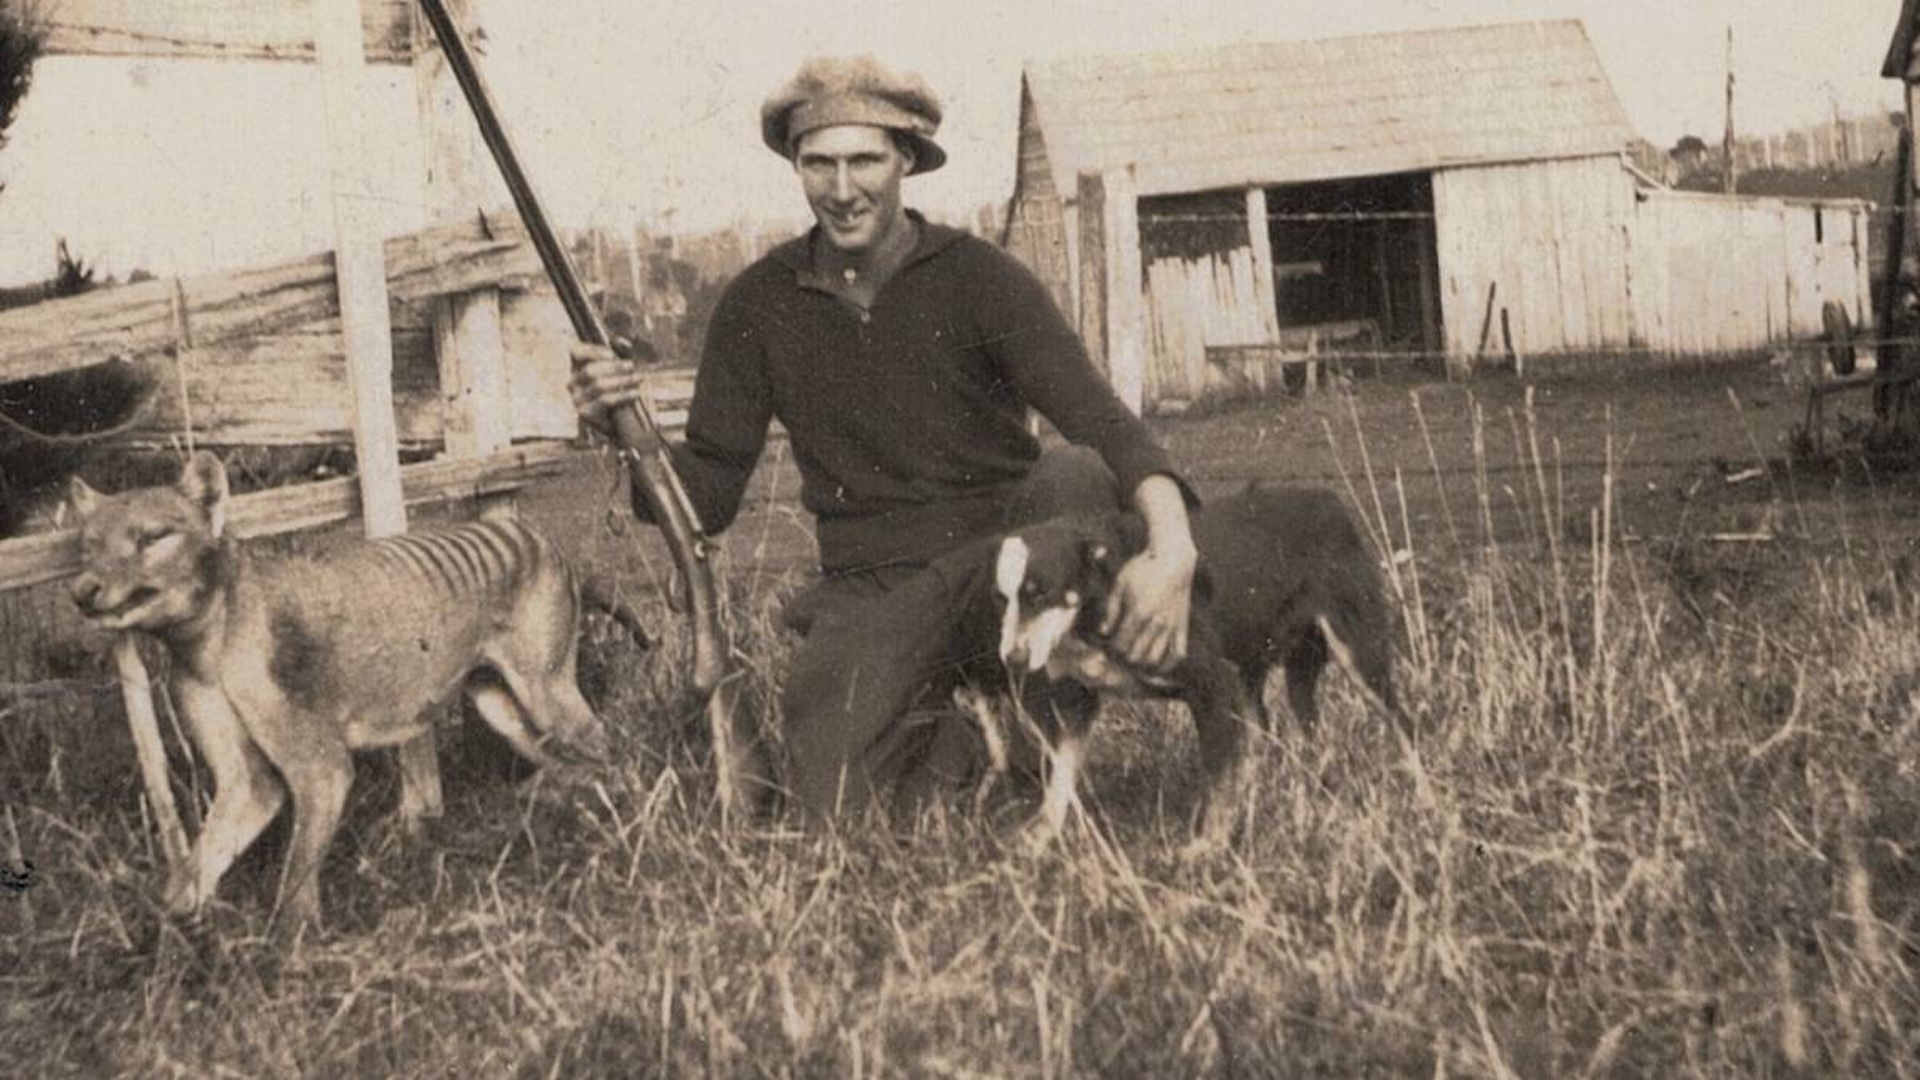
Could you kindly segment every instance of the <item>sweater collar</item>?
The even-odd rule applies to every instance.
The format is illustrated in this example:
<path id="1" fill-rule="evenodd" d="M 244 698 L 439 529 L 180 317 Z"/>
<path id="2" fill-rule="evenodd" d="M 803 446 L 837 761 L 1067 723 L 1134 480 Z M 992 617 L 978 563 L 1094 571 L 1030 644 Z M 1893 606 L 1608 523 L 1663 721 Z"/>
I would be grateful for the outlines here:
<path id="1" fill-rule="evenodd" d="M 919 239 L 895 272 L 895 276 L 916 264 L 932 257 L 967 236 L 964 231 L 948 226 L 928 222 L 920 212 L 910 208 L 904 211 L 919 228 Z M 819 239 L 820 229 L 816 225 L 803 234 L 774 247 L 767 256 L 792 271 L 798 283 L 805 284 L 814 281 L 813 246 Z"/>

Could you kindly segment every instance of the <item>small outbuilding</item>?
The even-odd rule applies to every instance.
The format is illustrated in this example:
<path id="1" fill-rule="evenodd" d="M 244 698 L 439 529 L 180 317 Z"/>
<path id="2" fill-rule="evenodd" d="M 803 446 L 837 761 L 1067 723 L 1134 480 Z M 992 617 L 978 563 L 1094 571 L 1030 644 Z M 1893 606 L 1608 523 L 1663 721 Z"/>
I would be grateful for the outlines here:
<path id="1" fill-rule="evenodd" d="M 1266 378 L 1274 362 L 1332 351 L 1438 356 L 1461 368 L 1485 353 L 1533 356 L 1634 350 L 1671 355 L 1735 353 L 1820 335 L 1824 302 L 1843 302 L 1857 327 L 1868 324 L 1867 203 L 1710 195 L 1674 191 L 1633 170 L 1624 152 L 1634 133 L 1581 22 L 1554 21 L 1124 56 L 1088 56 L 1027 65 L 1023 75 L 1018 166 L 1006 241 L 1072 311 L 1124 394 L 1142 404 L 1200 397 Z"/>

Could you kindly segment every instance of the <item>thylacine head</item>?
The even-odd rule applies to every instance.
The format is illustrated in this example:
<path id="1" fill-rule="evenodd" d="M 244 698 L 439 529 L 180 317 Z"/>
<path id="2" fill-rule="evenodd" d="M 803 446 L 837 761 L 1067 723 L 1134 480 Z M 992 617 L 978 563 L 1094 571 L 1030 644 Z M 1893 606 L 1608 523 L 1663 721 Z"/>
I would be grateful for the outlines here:
<path id="1" fill-rule="evenodd" d="M 100 493 L 76 477 L 70 483 L 69 500 L 79 531 L 81 569 L 70 583 L 71 597 L 84 615 L 107 630 L 141 630 L 161 634 L 199 619 L 219 593 L 228 561 L 224 551 L 229 488 L 225 469 L 219 458 L 203 450 L 189 458 L 176 484 L 111 495 Z"/>

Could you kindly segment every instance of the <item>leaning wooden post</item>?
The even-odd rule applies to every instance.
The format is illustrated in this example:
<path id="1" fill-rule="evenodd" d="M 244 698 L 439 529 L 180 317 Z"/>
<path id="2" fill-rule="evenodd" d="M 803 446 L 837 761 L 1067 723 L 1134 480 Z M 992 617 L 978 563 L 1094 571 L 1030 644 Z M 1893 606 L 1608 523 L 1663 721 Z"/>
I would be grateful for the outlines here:
<path id="1" fill-rule="evenodd" d="M 113 642 L 112 653 L 145 788 L 171 878 L 188 872 L 189 843 L 171 787 L 166 752 L 160 734 L 150 679 L 131 634 L 119 634 Z"/>
<path id="2" fill-rule="evenodd" d="M 443 409 L 443 439 L 448 456 L 479 457 L 509 448 L 512 432 L 510 377 L 503 335 L 501 295 L 499 287 L 487 287 L 447 297 L 433 304 L 434 341 Z M 491 197 L 491 174 L 477 128 L 432 29 L 415 8 L 412 34 L 415 80 L 424 145 L 429 225 L 450 224 L 502 200 Z M 455 15 L 473 49 L 480 35 L 470 0 L 455 0 Z M 483 497 L 480 511 L 483 517 L 512 515 L 512 494 Z"/>
<path id="3" fill-rule="evenodd" d="M 315 0 L 312 13 L 316 51 L 323 78 L 331 198 L 334 216 L 334 256 L 341 321 L 352 401 L 356 467 L 364 531 L 370 539 L 403 533 L 408 529 L 392 391 L 392 334 L 382 237 L 374 209 L 380 205 L 370 169 L 373 141 L 365 92 L 365 54 L 359 0 Z M 401 819 L 408 826 L 442 813 L 443 801 L 432 730 L 397 748 L 403 776 Z"/>

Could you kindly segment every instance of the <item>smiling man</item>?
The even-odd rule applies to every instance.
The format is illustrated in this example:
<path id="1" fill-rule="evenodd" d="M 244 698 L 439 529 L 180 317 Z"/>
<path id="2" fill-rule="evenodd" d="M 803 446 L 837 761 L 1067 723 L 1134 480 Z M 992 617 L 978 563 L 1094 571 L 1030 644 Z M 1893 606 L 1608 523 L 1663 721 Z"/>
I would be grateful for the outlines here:
<path id="1" fill-rule="evenodd" d="M 801 503 L 815 518 L 823 578 L 789 603 L 785 621 L 802 634 L 782 702 L 789 797 L 816 816 L 898 797 L 911 804 L 970 779 L 982 757 L 973 724 L 946 706 L 951 689 L 994 652 L 997 629 L 985 590 L 970 590 L 934 562 L 965 543 L 1052 516 L 1131 506 L 1148 522 L 1149 546 L 1121 572 L 1105 619 L 1115 647 L 1136 664 L 1165 670 L 1184 656 L 1195 555 L 1186 515 L 1193 496 L 1142 423 L 1120 403 L 1037 278 L 996 246 L 929 221 L 902 203 L 902 179 L 941 167 L 938 100 L 923 83 L 864 58 L 812 60 L 762 107 L 762 140 L 795 169 L 817 226 L 749 267 L 725 290 L 710 323 L 683 444 L 673 459 L 706 529 L 717 533 L 733 520 L 774 418 L 784 424 L 801 475 Z M 572 390 L 582 420 L 605 430 L 607 412 L 644 393 L 641 374 L 606 350 L 582 346 Z M 1090 708 L 1078 687 L 1036 687 L 1030 709 Z M 1044 450 L 1026 425 L 1030 407 L 1075 445 Z"/>

